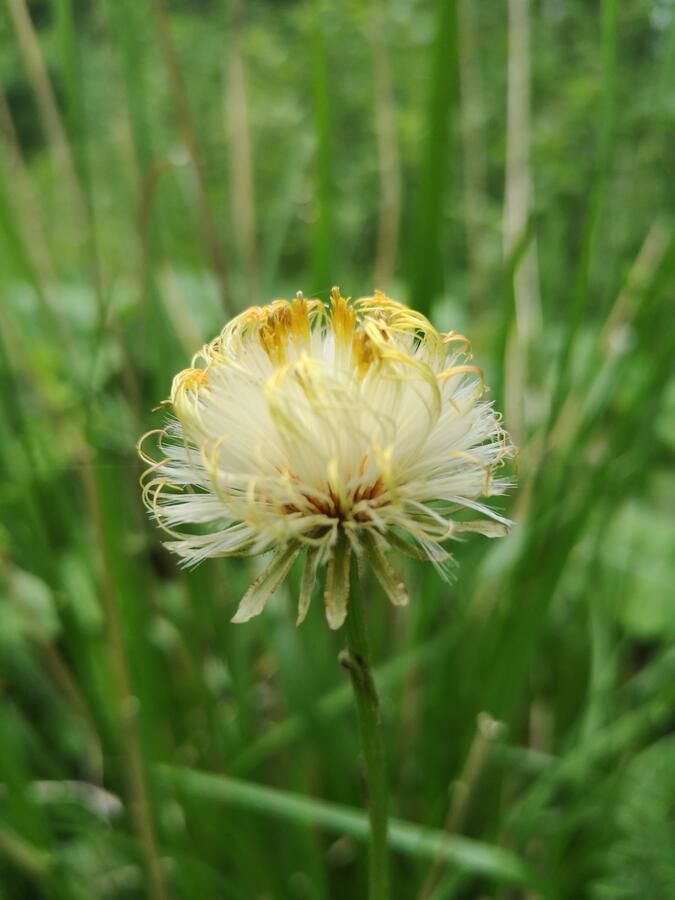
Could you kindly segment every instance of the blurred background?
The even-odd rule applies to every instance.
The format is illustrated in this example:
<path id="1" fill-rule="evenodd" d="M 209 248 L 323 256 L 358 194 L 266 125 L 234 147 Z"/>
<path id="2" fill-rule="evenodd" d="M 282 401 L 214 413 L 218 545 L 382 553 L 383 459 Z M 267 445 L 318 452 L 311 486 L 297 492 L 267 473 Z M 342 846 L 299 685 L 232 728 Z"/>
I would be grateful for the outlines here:
<path id="1" fill-rule="evenodd" d="M 518 490 L 500 507 L 519 522 L 509 538 L 495 543 L 478 536 L 456 546 L 457 578 L 447 586 L 428 565 L 407 564 L 411 606 L 395 612 L 372 584 L 366 588 L 397 824 L 392 840 L 394 898 L 664 900 L 675 898 L 675 469 L 674 289 L 675 285 L 675 4 L 670 0 L 515 0 L 483 4 L 457 0 L 2 0 L 0 15 L 0 899 L 339 898 L 365 896 L 364 792 L 349 684 L 336 661 L 344 636 L 327 631 L 318 599 L 301 629 L 294 626 L 298 573 L 249 626 L 231 626 L 228 620 L 259 562 L 213 560 L 188 574 L 178 570 L 140 506 L 138 435 L 160 425 L 172 375 L 242 307 L 297 292 L 326 299 L 333 283 L 355 297 L 379 288 L 427 313 L 438 327 L 466 333 L 520 453 Z"/>

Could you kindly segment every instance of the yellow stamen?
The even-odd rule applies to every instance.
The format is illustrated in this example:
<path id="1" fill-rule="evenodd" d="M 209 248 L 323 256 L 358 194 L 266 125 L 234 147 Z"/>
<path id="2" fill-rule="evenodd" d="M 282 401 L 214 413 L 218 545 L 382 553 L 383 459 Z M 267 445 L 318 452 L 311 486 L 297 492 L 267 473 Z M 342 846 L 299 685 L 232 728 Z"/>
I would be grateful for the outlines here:
<path id="1" fill-rule="evenodd" d="M 172 386 L 171 397 L 171 402 L 174 403 L 178 395 L 192 390 L 196 390 L 208 383 L 208 371 L 204 368 L 187 368 L 176 375 Z"/>
<path id="2" fill-rule="evenodd" d="M 460 333 L 453 331 L 441 335 L 444 344 L 460 343 L 464 345 L 466 354 L 470 353 L 471 347 L 470 340 Z"/>
<path id="3" fill-rule="evenodd" d="M 310 329 L 309 306 L 308 302 L 304 298 L 302 292 L 298 292 L 295 299 L 290 303 L 291 328 L 294 340 L 296 344 L 308 345 L 310 338 Z"/>
<path id="4" fill-rule="evenodd" d="M 482 391 L 484 388 L 484 375 L 481 369 L 472 365 L 456 365 L 458 366 L 453 366 L 444 371 L 437 374 L 437 380 L 446 380 L 456 376 L 472 374 L 477 376 L 480 382 Z"/>
<path id="5" fill-rule="evenodd" d="M 346 349 L 350 345 L 356 322 L 356 314 L 354 309 L 350 305 L 347 299 L 343 298 L 338 287 L 334 287 L 331 291 L 331 308 L 332 324 L 336 346 L 340 346 Z"/>
<path id="6" fill-rule="evenodd" d="M 352 363 L 360 378 L 363 378 L 373 363 L 381 359 L 382 355 L 378 347 L 367 333 L 363 331 L 357 331 L 353 333 L 352 342 Z"/>
<path id="7" fill-rule="evenodd" d="M 266 317 L 260 326 L 259 333 L 259 338 L 262 346 L 273 364 L 279 366 L 284 364 L 286 360 L 286 350 L 289 336 L 292 326 L 292 316 L 289 304 L 285 301 L 278 301 L 269 306 L 265 311 Z"/>

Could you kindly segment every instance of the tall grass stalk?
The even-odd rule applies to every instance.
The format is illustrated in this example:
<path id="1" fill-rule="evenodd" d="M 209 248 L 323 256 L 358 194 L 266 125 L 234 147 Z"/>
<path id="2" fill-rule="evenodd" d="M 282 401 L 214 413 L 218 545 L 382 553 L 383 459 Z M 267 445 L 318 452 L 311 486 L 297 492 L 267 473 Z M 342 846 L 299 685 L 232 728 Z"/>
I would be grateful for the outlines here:
<path id="1" fill-rule="evenodd" d="M 114 587 L 115 581 L 95 475 L 90 465 L 84 465 L 81 470 L 101 558 L 101 596 L 110 643 L 111 658 L 117 698 L 117 714 L 122 734 L 130 811 L 138 836 L 147 875 L 147 886 L 151 900 L 169 900 L 170 896 L 165 883 L 154 826 L 138 720 L 138 701 L 133 692 L 120 614 Z"/>
<path id="2" fill-rule="evenodd" d="M 335 190 L 333 166 L 334 149 L 334 129 L 332 117 L 327 46 L 325 34 L 323 0 L 312 0 L 311 8 L 312 14 L 310 54 L 314 121 L 314 220 L 311 237 L 311 267 L 315 292 L 326 291 L 334 280 L 333 269 L 335 257 L 335 230 L 332 198 Z"/>
<path id="3" fill-rule="evenodd" d="M 486 162 L 484 81 L 481 73 L 480 36 L 475 7 L 471 0 L 457 0 L 458 51 L 461 131 L 467 255 L 469 282 L 469 297 L 471 312 L 475 315 L 479 314 L 485 303 L 485 292 L 488 281 L 489 268 L 485 225 L 488 220 L 487 199 L 487 167 Z"/>
<path id="4" fill-rule="evenodd" d="M 416 186 L 416 204 L 413 235 L 410 242 L 412 257 L 410 261 L 411 301 L 414 307 L 428 314 L 441 289 L 444 256 L 443 247 L 444 205 L 449 178 L 453 169 L 451 152 L 454 118 L 457 102 L 458 65 L 457 58 L 457 19 L 456 0 L 437 0 L 435 5 L 436 25 L 433 52 L 429 54 L 428 103 L 424 125 L 425 131 Z"/>
<path id="5" fill-rule="evenodd" d="M 69 189 L 71 203 L 80 223 L 80 227 L 84 228 L 87 218 L 86 203 L 79 181 L 75 164 L 66 132 L 53 90 L 39 41 L 31 19 L 26 0 L 8 0 L 8 8 L 17 37 L 18 42 L 37 102 L 42 125 Z"/>
<path id="6" fill-rule="evenodd" d="M 371 32 L 376 133 L 380 192 L 377 241 L 374 272 L 374 283 L 377 288 L 386 291 L 390 286 L 396 264 L 401 213 L 401 181 L 399 140 L 390 56 L 387 35 L 387 9 L 386 0 L 371 0 Z"/>
<path id="7" fill-rule="evenodd" d="M 226 74 L 224 115 L 229 142 L 231 228 L 243 273 L 243 305 L 255 305 L 258 301 L 258 251 L 257 247 L 253 149 L 247 93 L 245 65 L 240 46 L 242 37 L 241 19 L 244 13 L 244 0 L 231 0 L 231 32 Z"/>
<path id="8" fill-rule="evenodd" d="M 530 163 L 530 23 L 529 0 L 508 0 L 508 61 L 506 162 L 503 240 L 505 258 L 509 258 L 526 231 L 533 207 L 533 182 Z M 521 445 L 526 434 L 528 369 L 531 344 L 537 339 L 542 327 L 536 236 L 532 236 L 513 273 L 513 293 L 515 312 L 513 328 L 507 340 L 507 352 L 505 358 L 505 412 L 516 441 Z"/>
<path id="9" fill-rule="evenodd" d="M 156 26 L 156 33 L 171 86 L 171 90 L 176 116 L 186 148 L 192 164 L 196 181 L 200 227 L 213 270 L 218 280 L 221 300 L 225 314 L 230 317 L 235 310 L 228 296 L 227 263 L 212 211 L 202 150 L 182 68 L 171 30 L 171 24 L 165 0 L 152 0 L 151 4 Z"/>

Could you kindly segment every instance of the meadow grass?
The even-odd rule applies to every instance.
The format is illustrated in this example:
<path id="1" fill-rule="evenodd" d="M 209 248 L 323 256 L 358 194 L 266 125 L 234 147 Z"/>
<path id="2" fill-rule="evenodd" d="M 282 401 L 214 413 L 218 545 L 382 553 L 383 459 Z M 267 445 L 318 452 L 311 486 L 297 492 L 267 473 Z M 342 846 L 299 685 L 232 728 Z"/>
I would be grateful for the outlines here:
<path id="1" fill-rule="evenodd" d="M 502 507 L 518 524 L 503 542 L 476 537 L 455 546 L 455 579 L 446 585 L 427 564 L 406 563 L 411 606 L 394 611 L 373 581 L 364 586 L 391 780 L 392 898 L 670 899 L 675 895 L 675 620 L 673 616 L 675 389 L 672 369 L 675 251 L 672 155 L 675 28 L 667 0 L 471 3 L 467 0 L 273 3 L 107 0 L 7 0 L 0 13 L 0 455 L 0 898 L 333 898 L 365 896 L 367 825 L 355 714 L 346 677 L 337 660 L 345 636 L 328 631 L 317 599 L 301 629 L 294 626 L 299 574 L 245 627 L 228 623 L 257 561 L 213 559 L 191 573 L 179 570 L 141 508 L 136 440 L 160 423 L 172 377 L 234 311 L 297 291 L 326 299 L 333 283 L 355 297 L 380 287 L 429 315 L 437 326 L 467 333 L 519 451 L 516 489 Z"/>

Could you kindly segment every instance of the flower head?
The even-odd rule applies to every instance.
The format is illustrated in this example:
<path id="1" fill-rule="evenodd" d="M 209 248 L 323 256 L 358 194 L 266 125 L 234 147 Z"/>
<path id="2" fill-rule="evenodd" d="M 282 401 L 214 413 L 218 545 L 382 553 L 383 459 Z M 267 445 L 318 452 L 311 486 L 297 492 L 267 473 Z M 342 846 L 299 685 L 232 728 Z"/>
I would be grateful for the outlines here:
<path id="1" fill-rule="evenodd" d="M 388 549 L 428 559 L 442 569 L 451 558 L 443 543 L 469 530 L 493 537 L 503 534 L 511 522 L 481 503 L 479 498 L 503 493 L 509 483 L 494 474 L 514 450 L 490 403 L 486 401 L 482 373 L 469 362 L 467 339 L 455 333 L 440 334 L 424 316 L 378 293 L 351 303 L 334 288 L 329 305 L 299 295 L 291 302 L 280 300 L 244 311 L 194 357 L 192 366 L 174 377 L 169 404 L 174 416 L 159 434 L 160 460 L 141 454 L 149 466 L 142 479 L 145 504 L 171 538 L 165 545 L 191 566 L 210 556 L 252 555 L 273 551 L 271 561 L 247 591 L 232 621 L 242 622 L 258 614 L 304 550 L 298 621 L 305 617 L 318 574 L 326 566 L 325 604 L 329 626 L 339 628 L 347 613 L 351 554 L 368 561 L 389 598 L 396 604 L 407 603 L 406 589 L 385 555 Z M 467 508 L 481 517 L 470 522 L 457 517 Z"/>

